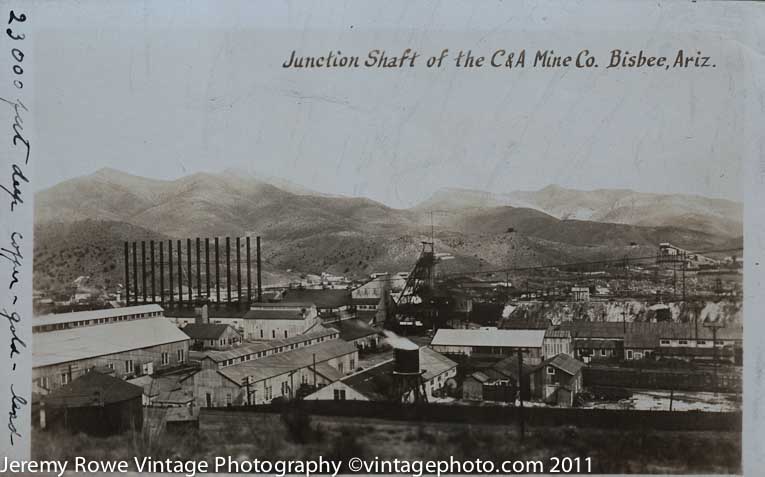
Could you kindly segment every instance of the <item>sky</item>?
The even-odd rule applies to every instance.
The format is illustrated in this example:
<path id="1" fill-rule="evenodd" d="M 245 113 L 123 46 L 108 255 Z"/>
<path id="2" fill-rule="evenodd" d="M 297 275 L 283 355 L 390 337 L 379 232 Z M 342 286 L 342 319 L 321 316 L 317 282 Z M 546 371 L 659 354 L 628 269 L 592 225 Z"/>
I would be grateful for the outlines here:
<path id="1" fill-rule="evenodd" d="M 646 192 L 683 193 L 742 200 L 741 183 L 746 150 L 740 138 L 751 112 L 752 65 L 751 34 L 741 20 L 752 12 L 736 2 L 694 4 L 634 2 L 521 2 L 489 8 L 485 2 L 222 2 L 228 8 L 213 8 L 213 2 L 49 2 L 37 12 L 34 58 L 36 154 L 35 183 L 39 189 L 107 167 L 147 177 L 171 179 L 196 172 L 235 168 L 267 176 L 278 176 L 322 192 L 367 197 L 395 207 L 411 207 L 445 186 L 499 192 L 538 189 L 550 184 L 581 189 L 628 188 Z M 427 69 L 294 70 L 280 66 L 294 49 L 301 55 L 323 55 L 332 50 L 362 56 L 375 47 L 394 55 L 412 47 L 424 57 L 448 48 L 451 60 L 460 49 L 487 56 L 499 48 L 531 54 L 542 48 L 571 56 L 586 48 L 604 65 L 613 48 L 673 57 L 680 48 L 710 56 L 717 67 L 697 70 L 557 69 Z"/>

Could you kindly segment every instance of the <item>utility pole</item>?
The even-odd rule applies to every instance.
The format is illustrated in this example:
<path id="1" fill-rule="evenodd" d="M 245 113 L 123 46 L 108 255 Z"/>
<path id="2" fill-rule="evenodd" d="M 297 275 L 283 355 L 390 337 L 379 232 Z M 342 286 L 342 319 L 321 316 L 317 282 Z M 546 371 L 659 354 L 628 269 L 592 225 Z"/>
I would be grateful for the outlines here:
<path id="1" fill-rule="evenodd" d="M 687 259 L 685 250 L 684 252 L 683 250 L 682 258 L 683 256 L 682 267 L 682 296 L 683 302 L 685 305 L 686 299 L 686 273 L 685 275 Z"/>
<path id="2" fill-rule="evenodd" d="M 313 353 L 313 384 L 314 390 L 316 389 L 317 385 L 317 381 L 316 362 L 316 355 L 317 354 Z"/>
<path id="3" fill-rule="evenodd" d="M 249 376 L 242 378 L 242 384 L 247 387 L 246 388 L 246 401 L 247 405 L 251 405 L 251 400 L 250 381 Z"/>
<path id="4" fill-rule="evenodd" d="M 718 363 L 717 340 L 717 330 L 725 325 L 717 322 L 707 323 L 704 326 L 708 328 L 711 328 L 713 336 L 713 356 L 714 388 L 714 392 L 717 396 L 718 388 Z"/>
<path id="5" fill-rule="evenodd" d="M 519 407 L 519 413 L 518 413 L 520 432 L 520 440 L 523 441 L 525 432 L 525 428 L 523 410 L 523 392 L 522 385 L 523 369 L 522 367 L 523 363 L 523 359 L 522 350 L 519 349 L 517 353 L 518 359 L 518 385 Z"/>

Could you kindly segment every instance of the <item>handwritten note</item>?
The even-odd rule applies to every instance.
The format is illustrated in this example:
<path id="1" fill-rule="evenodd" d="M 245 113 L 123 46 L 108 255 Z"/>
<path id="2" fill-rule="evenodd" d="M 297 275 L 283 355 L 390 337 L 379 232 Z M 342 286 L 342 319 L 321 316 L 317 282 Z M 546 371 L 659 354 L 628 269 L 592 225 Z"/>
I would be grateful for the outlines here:
<path id="1" fill-rule="evenodd" d="M 0 439 L 3 447 L 29 447 L 29 402 L 30 376 L 29 369 L 23 364 L 29 362 L 30 347 L 30 325 L 27 318 L 31 312 L 31 280 L 30 265 L 26 259 L 31 249 L 31 223 L 32 213 L 30 176 L 32 144 L 27 126 L 30 114 L 26 85 L 31 83 L 25 69 L 29 63 L 27 52 L 31 50 L 27 36 L 30 30 L 30 22 L 26 13 L 15 9 L 10 9 L 3 13 L 5 17 L 2 49 L 6 51 L 3 55 L 11 60 L 8 68 L 0 73 L 0 80 L 5 77 L 5 84 L 0 83 L 0 137 L 3 150 L 0 157 L 5 158 L 0 165 L 0 208 L 3 226 L 0 230 L 0 291 L 0 348 L 4 350 L 4 357 L 0 404 L 7 418 L 5 425 L 7 438 Z M 6 133 L 2 133 L 2 121 L 7 121 Z M 6 454 L 12 452 L 5 448 Z"/>

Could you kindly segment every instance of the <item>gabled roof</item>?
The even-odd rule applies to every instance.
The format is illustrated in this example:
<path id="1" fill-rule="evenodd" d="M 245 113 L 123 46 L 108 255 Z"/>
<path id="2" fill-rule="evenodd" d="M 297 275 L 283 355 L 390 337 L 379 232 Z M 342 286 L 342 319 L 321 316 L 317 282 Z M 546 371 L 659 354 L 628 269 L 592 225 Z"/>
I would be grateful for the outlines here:
<path id="1" fill-rule="evenodd" d="M 422 347 L 420 350 L 420 368 L 424 370 L 423 377 L 425 381 L 429 380 L 451 369 L 456 368 L 457 363 L 438 352 L 426 347 Z"/>
<path id="2" fill-rule="evenodd" d="M 351 305 L 351 294 L 350 290 L 334 289 L 290 289 L 285 292 L 284 297 L 287 300 L 299 302 L 306 302 L 313 303 L 318 308 L 324 309 L 329 308 L 338 308 Z"/>
<path id="3" fill-rule="evenodd" d="M 577 349 L 618 349 L 621 342 L 620 340 L 598 339 L 576 339 L 573 346 Z"/>
<path id="4" fill-rule="evenodd" d="M 560 324 L 558 329 L 569 330 L 574 338 L 578 338 L 582 339 L 587 338 L 623 339 L 625 334 L 624 328 L 624 324 L 620 322 L 601 322 L 579 321 L 568 321 Z"/>
<path id="5" fill-rule="evenodd" d="M 188 336 L 179 329 L 169 319 L 161 317 L 118 322 L 35 334 L 33 354 L 33 368 L 63 363 L 177 342 L 189 340 Z"/>
<path id="6" fill-rule="evenodd" d="M 163 313 L 163 308 L 156 304 L 148 304 L 144 305 L 132 306 L 127 307 L 92 310 L 55 314 L 48 314 L 34 317 L 32 321 L 32 326 L 50 325 L 55 324 L 117 317 L 131 315 L 138 315 L 148 313 Z"/>
<path id="7" fill-rule="evenodd" d="M 234 333 L 238 334 L 238 332 L 229 325 L 225 324 L 201 323 L 190 323 L 183 327 L 182 331 L 192 339 L 201 340 L 217 340 L 230 328 Z"/>
<path id="8" fill-rule="evenodd" d="M 102 374 L 96 371 L 91 371 L 75 379 L 70 383 L 53 391 L 43 399 L 46 404 L 53 407 L 65 407 L 69 408 L 97 406 L 121 402 L 142 396 L 143 388 L 114 377 Z"/>
<path id="9" fill-rule="evenodd" d="M 351 341 L 380 333 L 380 331 L 357 319 L 353 319 L 349 320 L 343 320 L 332 323 L 332 327 L 336 328 L 340 333 L 340 338 L 346 341 Z"/>
<path id="10" fill-rule="evenodd" d="M 296 370 L 313 366 L 314 359 L 317 364 L 358 351 L 355 345 L 341 340 L 330 340 L 315 345 L 281 353 L 254 360 L 247 361 L 220 369 L 219 373 L 234 382 L 241 383 L 244 378 L 251 377 L 253 383 Z"/>
<path id="11" fill-rule="evenodd" d="M 311 331 L 284 339 L 280 339 L 257 341 L 251 341 L 234 348 L 225 350 L 212 350 L 201 352 L 201 359 L 208 358 L 216 362 L 220 362 L 264 351 L 306 342 L 306 341 L 329 337 L 339 333 L 335 328 L 319 326 L 312 329 Z"/>
<path id="12" fill-rule="evenodd" d="M 541 347 L 544 339 L 545 330 L 511 330 L 489 329 L 442 329 L 437 331 L 431 343 L 431 346 L 463 346 L 486 347 L 521 347 L 526 348 Z"/>
<path id="13" fill-rule="evenodd" d="M 261 320 L 304 320 L 305 318 L 301 308 L 293 309 L 295 308 L 267 308 L 265 309 L 252 309 L 246 312 L 243 317 L 244 319 Z"/>
<path id="14" fill-rule="evenodd" d="M 544 362 L 545 365 L 554 367 L 574 376 L 580 372 L 585 364 L 564 353 L 560 353 L 554 357 Z"/>

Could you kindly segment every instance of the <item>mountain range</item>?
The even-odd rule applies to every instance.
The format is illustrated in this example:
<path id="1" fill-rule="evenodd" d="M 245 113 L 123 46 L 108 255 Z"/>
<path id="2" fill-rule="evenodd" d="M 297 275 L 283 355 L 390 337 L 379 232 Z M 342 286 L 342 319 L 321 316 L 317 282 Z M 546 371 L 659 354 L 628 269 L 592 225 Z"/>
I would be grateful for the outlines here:
<path id="1" fill-rule="evenodd" d="M 365 198 L 337 196 L 317 192 L 284 180 L 231 171 L 192 174 L 175 180 L 148 179 L 105 168 L 92 174 L 68 180 L 35 194 L 35 288 L 49 288 L 70 282 L 80 276 L 90 276 L 95 286 L 109 286 L 121 281 L 121 247 L 124 240 L 251 235 L 263 236 L 264 267 L 276 281 L 288 271 L 300 273 L 328 271 L 360 276 L 376 271 L 411 270 L 423 242 L 433 236 L 437 250 L 456 257 L 442 264 L 446 270 L 475 270 L 483 267 L 526 266 L 582 260 L 651 255 L 659 242 L 668 241 L 693 250 L 726 247 L 741 243 L 743 212 L 741 203 L 697 196 L 641 193 L 628 190 L 579 191 L 551 185 L 538 191 L 519 191 L 499 194 L 463 189 L 444 189 L 410 209 L 396 209 Z"/>

